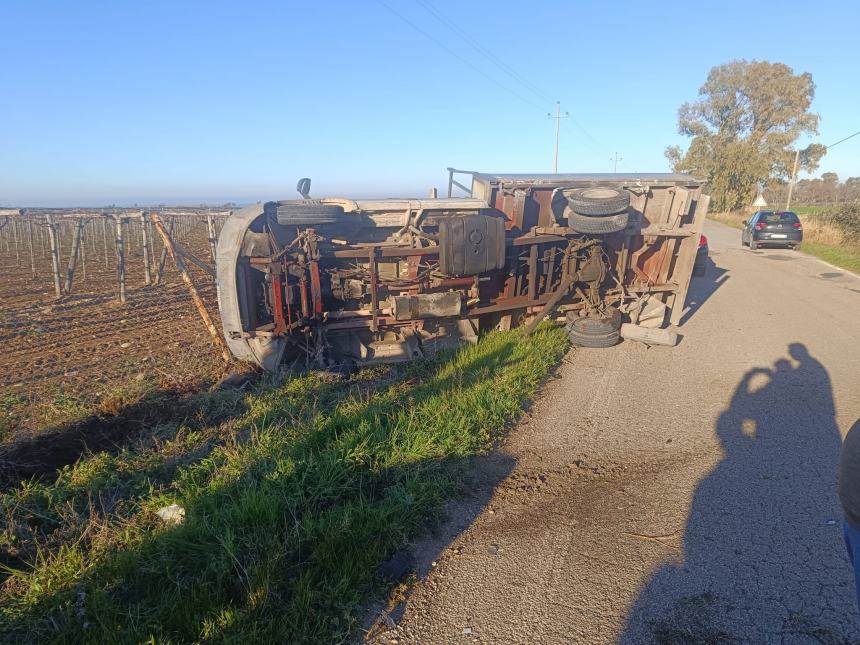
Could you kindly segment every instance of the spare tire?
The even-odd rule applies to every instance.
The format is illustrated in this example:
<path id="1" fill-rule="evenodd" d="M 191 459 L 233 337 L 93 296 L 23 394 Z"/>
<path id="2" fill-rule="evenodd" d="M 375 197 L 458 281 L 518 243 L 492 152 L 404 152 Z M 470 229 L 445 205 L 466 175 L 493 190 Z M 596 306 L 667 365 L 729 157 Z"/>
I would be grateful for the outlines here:
<path id="1" fill-rule="evenodd" d="M 267 213 L 271 218 L 273 214 L 277 223 L 283 225 L 304 225 L 309 226 L 338 223 L 344 215 L 344 210 L 341 206 L 323 203 L 318 200 L 308 199 L 300 200 L 287 200 L 276 202 L 271 202 L 265 205 Z"/>
<path id="2" fill-rule="evenodd" d="M 629 219 L 628 213 L 624 212 L 613 215 L 600 217 L 583 215 L 573 212 L 569 207 L 566 212 L 569 227 L 580 233 L 596 235 L 616 233 L 624 230 L 627 226 Z"/>
<path id="3" fill-rule="evenodd" d="M 568 334 L 572 343 L 584 347 L 601 348 L 615 346 L 620 340 L 621 314 L 617 309 L 610 307 L 604 316 L 579 316 L 571 312 L 567 315 L 568 321 L 567 328 Z"/>
<path id="4" fill-rule="evenodd" d="M 630 194 L 624 189 L 602 186 L 596 186 L 587 188 L 577 188 L 564 191 L 564 195 L 573 211 L 581 215 L 604 216 L 616 214 L 626 210 L 630 203 Z"/>

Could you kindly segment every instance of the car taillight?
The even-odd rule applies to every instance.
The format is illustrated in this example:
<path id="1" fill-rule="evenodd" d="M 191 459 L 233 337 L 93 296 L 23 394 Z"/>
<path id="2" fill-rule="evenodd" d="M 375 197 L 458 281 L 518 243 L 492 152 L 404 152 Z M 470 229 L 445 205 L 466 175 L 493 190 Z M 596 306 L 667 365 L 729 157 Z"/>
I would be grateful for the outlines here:
<path id="1" fill-rule="evenodd" d="M 703 235 L 701 235 L 700 238 L 698 246 L 703 247 L 707 245 L 707 238 Z"/>
<path id="2" fill-rule="evenodd" d="M 802 230 L 802 225 L 800 222 L 796 222 L 792 224 L 793 228 L 798 230 Z"/>
<path id="3" fill-rule="evenodd" d="M 755 229 L 760 231 L 765 229 L 768 225 L 764 222 L 760 222 L 755 224 Z"/>

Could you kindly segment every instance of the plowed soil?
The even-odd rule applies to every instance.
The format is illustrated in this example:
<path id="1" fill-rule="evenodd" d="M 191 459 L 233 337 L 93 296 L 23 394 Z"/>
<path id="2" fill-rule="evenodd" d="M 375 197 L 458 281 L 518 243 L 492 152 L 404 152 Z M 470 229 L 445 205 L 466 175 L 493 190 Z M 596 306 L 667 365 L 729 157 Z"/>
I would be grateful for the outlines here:
<path id="1" fill-rule="evenodd" d="M 7 229 L 0 240 L 0 441 L 6 445 L 33 438 L 37 434 L 52 434 L 76 427 L 93 415 L 108 417 L 122 413 L 155 391 L 181 394 L 204 386 L 221 375 L 222 365 L 177 270 L 168 257 L 163 283 L 145 287 L 141 243 L 130 234 L 127 256 L 127 303 L 118 302 L 115 257 L 112 245 L 105 251 L 97 221 L 87 226 L 92 238 L 85 241 L 87 269 L 79 262 L 71 295 L 55 298 L 48 257 L 36 237 L 36 276 L 31 269 L 27 241 L 20 241 L 17 256 Z M 192 225 L 180 241 L 201 259 L 209 260 L 205 223 Z M 217 307 L 213 280 L 201 271 L 191 273 L 217 325 Z M 65 235 L 61 251 L 61 264 L 64 269 L 69 257 L 70 235 Z M 156 262 L 162 247 L 155 245 Z"/>

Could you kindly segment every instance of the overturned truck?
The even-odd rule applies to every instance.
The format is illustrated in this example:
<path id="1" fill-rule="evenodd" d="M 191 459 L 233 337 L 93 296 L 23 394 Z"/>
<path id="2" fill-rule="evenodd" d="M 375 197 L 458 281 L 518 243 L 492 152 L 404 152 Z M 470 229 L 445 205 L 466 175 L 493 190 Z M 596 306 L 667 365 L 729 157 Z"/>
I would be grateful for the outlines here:
<path id="1" fill-rule="evenodd" d="M 310 180 L 299 181 L 300 199 L 256 204 L 231 213 L 220 233 L 217 256 L 218 299 L 225 337 L 233 355 L 272 371 L 285 361 L 312 369 L 410 360 L 465 341 L 475 343 L 483 330 L 534 324 L 547 317 L 565 322 L 574 344 L 597 347 L 616 344 L 623 319 L 658 327 L 679 322 L 709 201 L 698 180 L 684 174 L 490 174 L 449 169 L 448 197 L 424 199 L 381 199 L 309 198 Z"/>

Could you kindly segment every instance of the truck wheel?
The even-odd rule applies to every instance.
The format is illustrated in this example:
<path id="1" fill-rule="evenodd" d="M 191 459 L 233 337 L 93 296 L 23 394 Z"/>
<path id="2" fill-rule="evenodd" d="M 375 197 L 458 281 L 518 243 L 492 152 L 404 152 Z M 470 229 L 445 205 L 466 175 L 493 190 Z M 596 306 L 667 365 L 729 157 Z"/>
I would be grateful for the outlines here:
<path id="1" fill-rule="evenodd" d="M 572 189 L 564 192 L 570 206 L 573 211 L 581 215 L 604 216 L 617 214 L 627 209 L 630 202 L 630 195 L 626 190 L 607 187 L 597 187 Z"/>
<path id="2" fill-rule="evenodd" d="M 573 212 L 569 207 L 567 210 L 567 218 L 569 227 L 580 233 L 591 234 L 609 234 L 623 231 L 627 226 L 629 219 L 628 213 L 624 212 L 613 215 L 600 217 L 583 215 Z"/>
<path id="3" fill-rule="evenodd" d="M 273 215 L 278 224 L 285 225 L 305 225 L 309 226 L 338 223 L 344 214 L 344 209 L 340 206 L 322 203 L 317 200 L 307 200 L 288 200 L 266 204 L 266 210 L 269 217 Z"/>
<path id="4" fill-rule="evenodd" d="M 584 316 L 568 315 L 567 331 L 572 344 L 584 347 L 599 348 L 615 346 L 620 340 L 621 314 L 617 309 L 610 308 L 606 316 Z"/>

